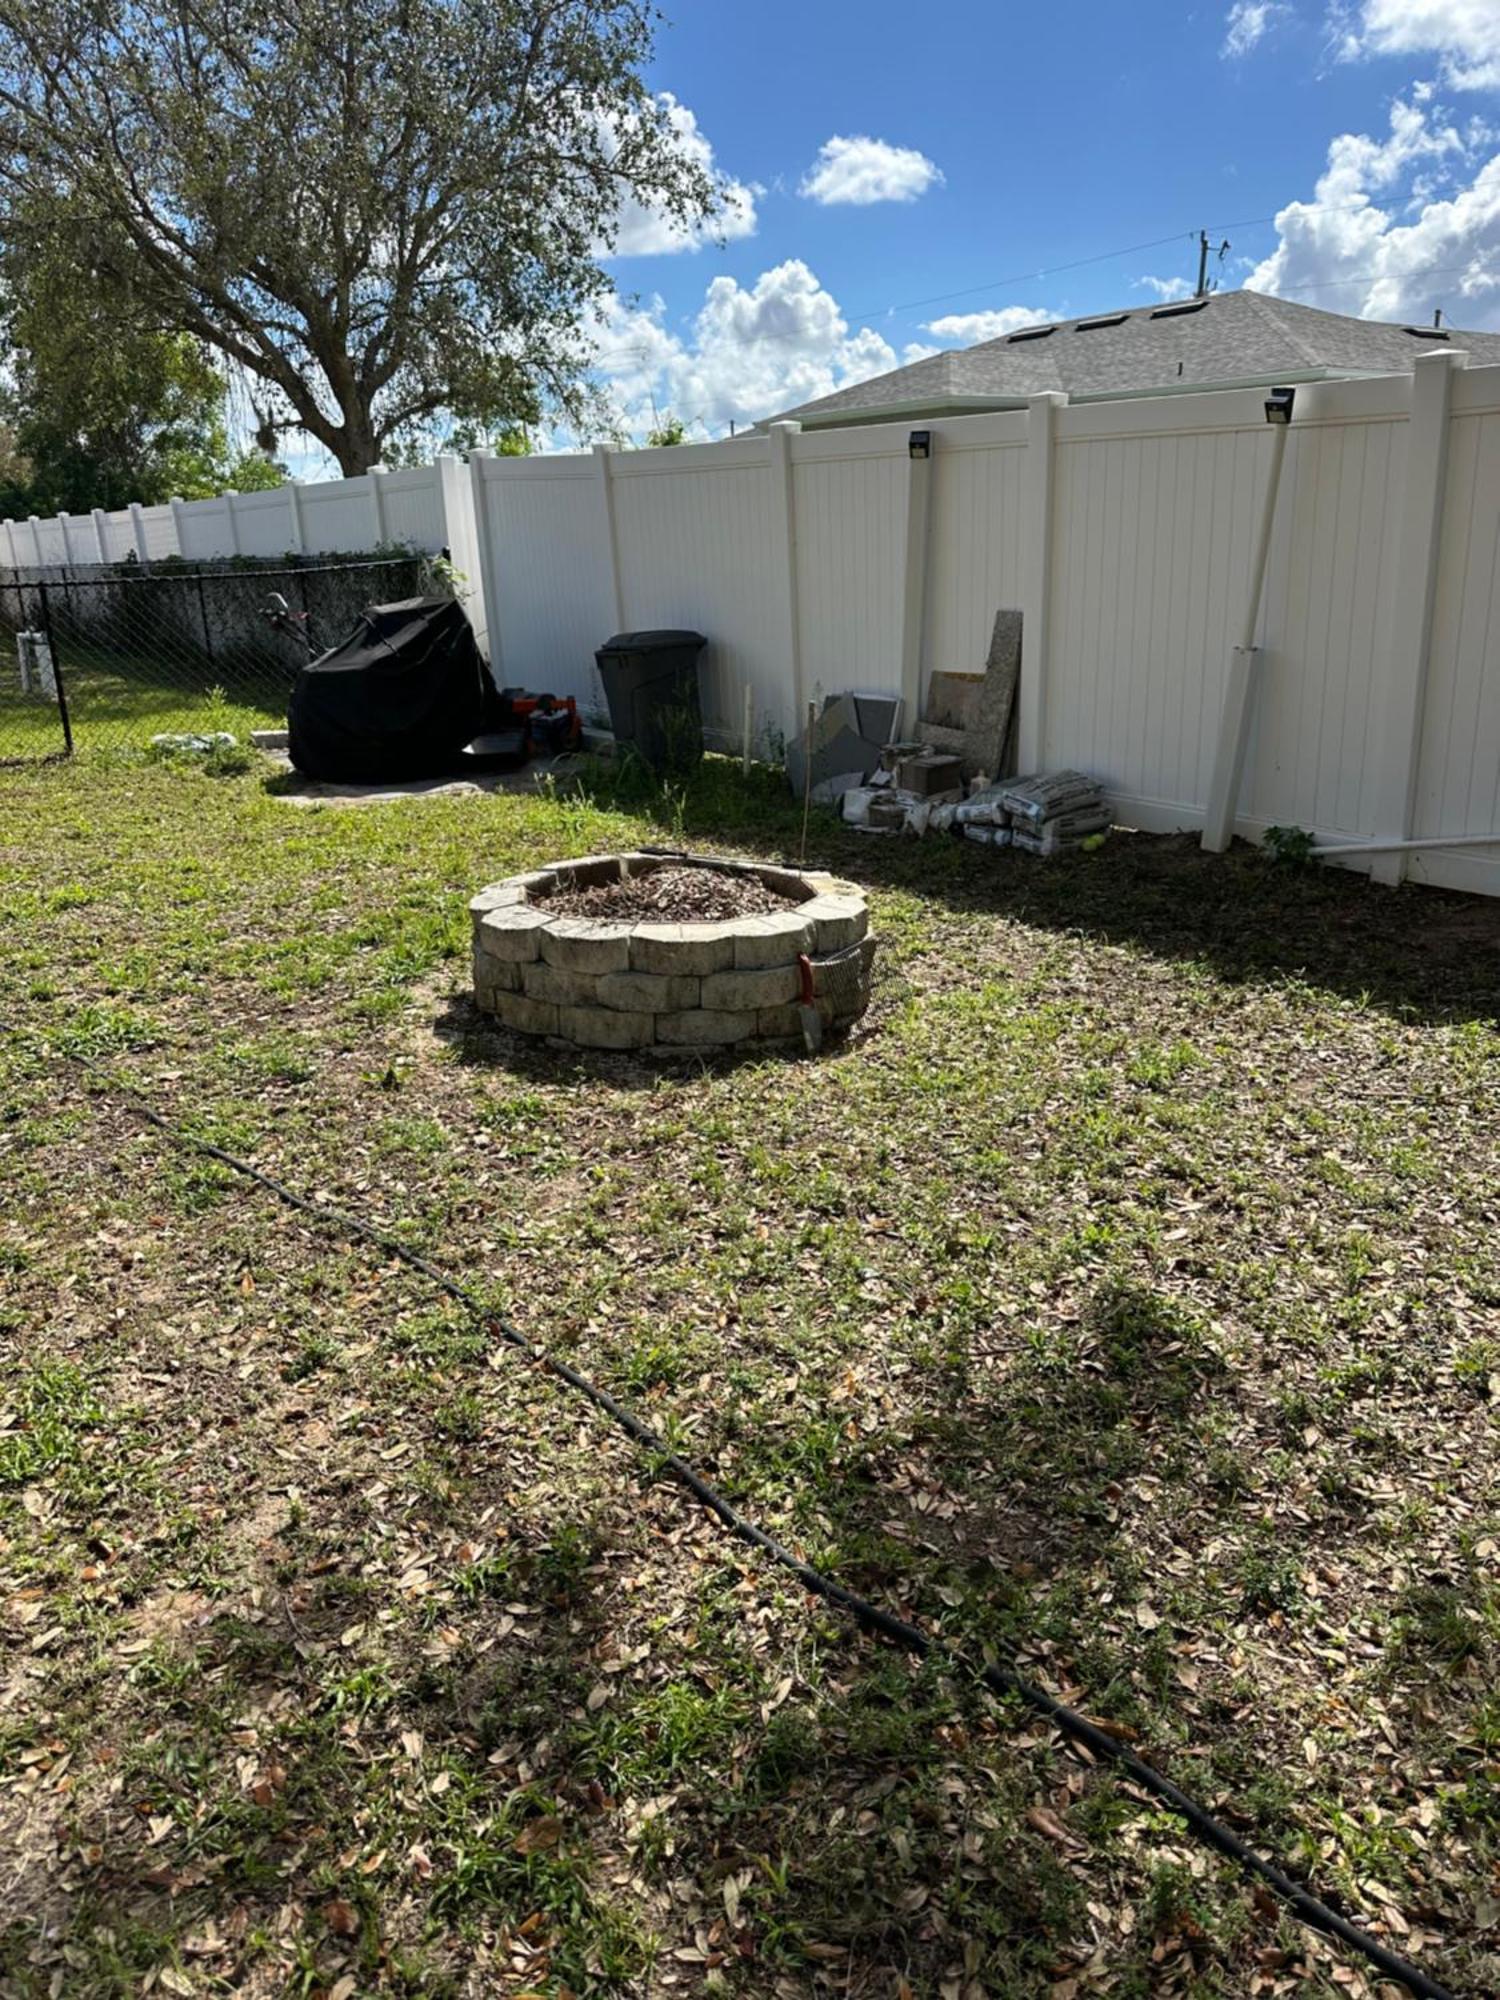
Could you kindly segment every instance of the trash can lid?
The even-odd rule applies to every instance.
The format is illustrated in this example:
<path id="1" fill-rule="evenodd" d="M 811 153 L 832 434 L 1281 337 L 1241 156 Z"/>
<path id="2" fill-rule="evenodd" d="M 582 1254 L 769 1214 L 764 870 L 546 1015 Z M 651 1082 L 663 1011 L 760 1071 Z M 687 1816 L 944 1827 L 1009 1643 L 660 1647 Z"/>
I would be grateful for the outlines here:
<path id="1" fill-rule="evenodd" d="M 654 629 L 616 634 L 597 650 L 601 652 L 632 652 L 649 651 L 686 646 L 704 646 L 708 641 L 700 632 L 684 629 Z"/>

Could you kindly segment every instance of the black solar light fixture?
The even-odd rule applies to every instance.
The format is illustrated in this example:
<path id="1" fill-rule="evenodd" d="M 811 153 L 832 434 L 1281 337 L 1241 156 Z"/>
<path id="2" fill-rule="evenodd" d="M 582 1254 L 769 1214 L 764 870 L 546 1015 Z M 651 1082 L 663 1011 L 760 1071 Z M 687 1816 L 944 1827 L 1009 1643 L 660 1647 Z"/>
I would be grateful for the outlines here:
<path id="1" fill-rule="evenodd" d="M 927 430 L 913 430 L 909 433 L 908 444 L 909 458 L 924 461 L 931 457 L 931 432 Z"/>
<path id="2" fill-rule="evenodd" d="M 1264 409 L 1267 422 L 1274 426 L 1288 426 L 1292 420 L 1295 395 L 1295 388 L 1285 387 L 1272 389 L 1265 402 Z"/>

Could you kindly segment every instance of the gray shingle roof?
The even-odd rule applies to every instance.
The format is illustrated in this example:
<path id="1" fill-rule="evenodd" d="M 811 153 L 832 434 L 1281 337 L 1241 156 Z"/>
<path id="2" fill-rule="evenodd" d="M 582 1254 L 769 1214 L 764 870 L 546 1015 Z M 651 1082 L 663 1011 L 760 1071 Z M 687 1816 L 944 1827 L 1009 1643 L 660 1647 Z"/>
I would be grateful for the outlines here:
<path id="1" fill-rule="evenodd" d="M 1331 313 L 1275 297 L 1243 290 L 1168 307 L 1139 307 L 1059 322 L 1036 338 L 1024 332 L 932 356 L 780 413 L 810 425 L 864 415 L 872 419 L 966 403 L 1000 408 L 1042 391 L 1062 390 L 1074 398 L 1139 393 L 1201 385 L 1345 374 L 1391 374 L 1410 368 L 1416 355 L 1440 345 L 1465 348 L 1473 364 L 1500 363 L 1500 334 L 1413 329 Z"/>

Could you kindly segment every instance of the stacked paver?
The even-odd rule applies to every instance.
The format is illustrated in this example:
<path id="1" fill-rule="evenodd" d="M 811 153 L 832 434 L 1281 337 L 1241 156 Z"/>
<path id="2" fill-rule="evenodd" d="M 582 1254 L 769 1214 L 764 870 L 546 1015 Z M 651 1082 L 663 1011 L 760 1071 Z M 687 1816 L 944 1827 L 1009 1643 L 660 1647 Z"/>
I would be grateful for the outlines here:
<path id="1" fill-rule="evenodd" d="M 691 856 L 631 853 L 583 858 L 495 883 L 472 898 L 474 991 L 477 1004 L 516 1032 L 589 1048 L 622 1050 L 720 1048 L 743 1044 L 800 1045 L 801 959 L 808 959 L 813 997 L 829 1032 L 845 1031 L 868 1007 L 874 950 L 864 898 L 857 888 L 819 871 L 801 872 L 754 863 L 711 863 L 749 874 L 797 903 L 772 913 L 712 922 L 613 922 L 549 912 L 546 897 L 561 884 L 594 886 L 668 865 L 693 865 Z"/>

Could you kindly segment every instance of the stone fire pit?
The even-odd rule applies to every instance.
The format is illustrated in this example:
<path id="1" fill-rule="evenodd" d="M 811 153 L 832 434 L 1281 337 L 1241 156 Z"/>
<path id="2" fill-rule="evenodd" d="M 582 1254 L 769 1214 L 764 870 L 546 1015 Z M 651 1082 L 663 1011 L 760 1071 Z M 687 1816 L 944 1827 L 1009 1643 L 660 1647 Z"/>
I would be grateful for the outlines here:
<path id="1" fill-rule="evenodd" d="M 801 1046 L 799 958 L 809 959 L 813 994 L 828 1033 L 843 1032 L 867 1009 L 874 947 L 863 894 L 852 885 L 818 871 L 642 851 L 580 858 L 489 885 L 471 900 L 475 1002 L 511 1030 L 585 1048 L 679 1050 L 733 1045 Z M 662 878 L 657 886 L 669 908 L 675 886 L 680 901 L 767 905 L 755 912 L 707 921 L 612 920 L 608 916 L 571 914 L 556 905 L 585 902 L 592 908 L 650 901 L 654 886 L 646 880 L 660 870 L 710 870 L 703 896 L 680 898 L 680 875 Z"/>

